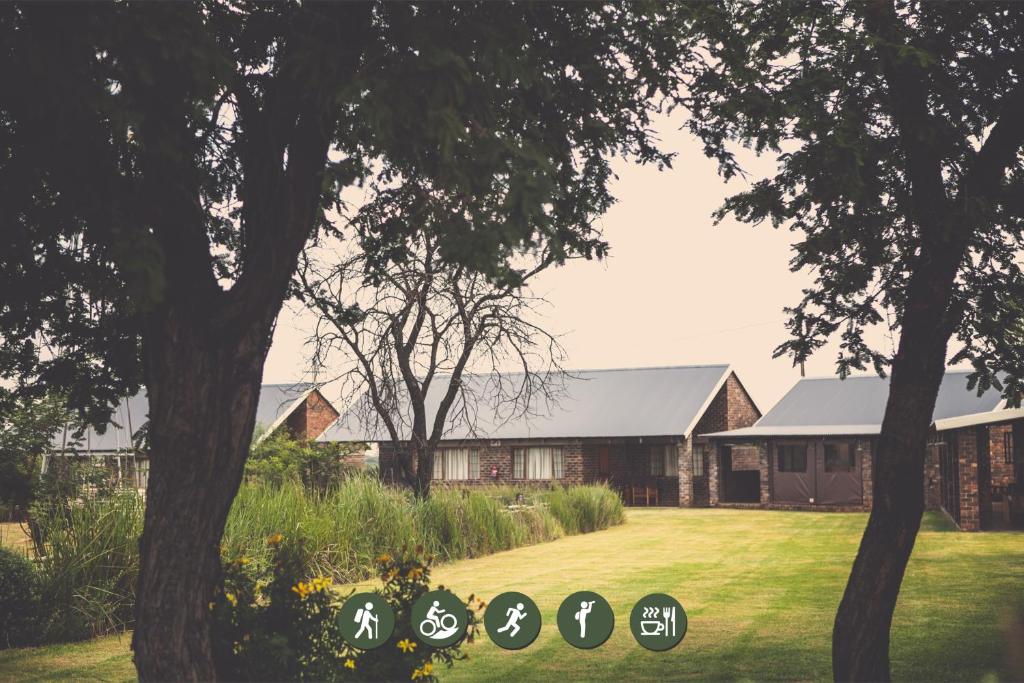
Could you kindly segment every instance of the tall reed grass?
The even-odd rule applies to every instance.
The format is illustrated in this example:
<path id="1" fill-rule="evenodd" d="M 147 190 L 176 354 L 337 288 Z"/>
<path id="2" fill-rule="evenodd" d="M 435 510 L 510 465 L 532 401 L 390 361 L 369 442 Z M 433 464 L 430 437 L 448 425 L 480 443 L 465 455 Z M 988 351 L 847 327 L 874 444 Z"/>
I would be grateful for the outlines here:
<path id="1" fill-rule="evenodd" d="M 139 562 L 138 539 L 142 529 L 144 506 L 142 497 L 134 491 L 124 491 L 107 498 L 89 498 L 68 506 L 58 506 L 34 512 L 35 538 L 34 555 L 38 558 L 43 600 L 42 608 L 49 613 L 43 631 L 43 639 L 49 642 L 80 639 L 126 628 L 133 619 Z"/>
<path id="2" fill-rule="evenodd" d="M 272 484 L 250 483 L 241 486 L 227 521 L 222 546 L 227 557 L 246 556 L 258 564 L 270 561 L 267 538 L 279 532 L 300 543 L 309 574 L 330 575 L 342 583 L 371 577 L 377 557 L 384 553 L 398 555 L 419 547 L 442 562 L 474 557 L 600 529 L 623 522 L 621 498 L 604 485 L 519 491 L 512 487 L 436 488 L 426 500 L 419 500 L 406 491 L 387 486 L 371 474 L 357 474 L 327 492 L 310 491 L 298 483 Z M 38 515 L 36 552 L 46 604 L 53 616 L 46 630 L 45 641 L 72 640 L 121 629 L 131 624 L 139 566 L 138 543 L 145 507 L 140 495 L 126 491 L 110 498 L 88 499 Z"/>

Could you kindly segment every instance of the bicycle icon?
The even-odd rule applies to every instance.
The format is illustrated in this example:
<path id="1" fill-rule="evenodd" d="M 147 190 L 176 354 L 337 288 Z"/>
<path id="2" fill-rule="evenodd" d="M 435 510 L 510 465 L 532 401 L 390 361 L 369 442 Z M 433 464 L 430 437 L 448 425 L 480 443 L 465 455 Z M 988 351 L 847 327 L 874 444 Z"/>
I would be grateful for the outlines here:
<path id="1" fill-rule="evenodd" d="M 424 619 L 419 622 L 418 627 L 419 635 L 429 641 L 441 642 L 446 640 L 457 633 L 459 629 L 459 625 L 457 616 L 441 607 L 440 601 L 435 599 L 427 611 Z"/>

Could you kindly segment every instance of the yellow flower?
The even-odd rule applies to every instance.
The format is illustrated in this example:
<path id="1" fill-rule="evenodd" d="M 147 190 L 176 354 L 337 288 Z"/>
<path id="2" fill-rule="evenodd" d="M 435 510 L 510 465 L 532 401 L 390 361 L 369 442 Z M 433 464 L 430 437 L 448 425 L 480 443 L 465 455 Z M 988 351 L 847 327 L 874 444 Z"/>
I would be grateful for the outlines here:
<path id="1" fill-rule="evenodd" d="M 237 606 L 237 600 L 236 596 L 232 593 L 225 593 L 225 598 L 230 602 L 232 606 Z"/>
<path id="2" fill-rule="evenodd" d="M 267 543 L 271 546 L 275 546 L 281 543 L 285 539 L 281 533 L 276 533 L 268 538 Z"/>
<path id="3" fill-rule="evenodd" d="M 246 557 L 243 557 L 239 558 L 238 563 L 243 566 L 247 565 L 251 562 L 250 558 Z"/>
<path id="4" fill-rule="evenodd" d="M 376 560 L 380 563 L 388 563 L 392 561 L 392 557 L 389 554 L 385 553 L 380 555 Z"/>
<path id="5" fill-rule="evenodd" d="M 353 669 L 353 670 L 356 668 L 355 663 L 356 662 L 352 659 L 350 658 L 345 661 L 344 665 L 346 668 Z"/>
<path id="6" fill-rule="evenodd" d="M 313 591 L 313 587 L 309 584 L 302 582 L 300 582 L 291 588 L 291 591 L 297 594 L 301 598 L 299 599 L 304 599 Z"/>
<path id="7" fill-rule="evenodd" d="M 417 668 L 412 671 L 411 678 L 413 680 L 415 680 L 423 676 L 423 672 L 419 669 Z"/>
<path id="8" fill-rule="evenodd" d="M 419 567 L 414 567 L 408 571 L 407 576 L 408 579 L 413 580 L 418 579 L 423 573 L 423 568 Z"/>
<path id="9" fill-rule="evenodd" d="M 427 676 L 431 674 L 433 666 L 431 662 L 428 661 L 423 665 L 422 670 L 423 676 Z"/>
<path id="10" fill-rule="evenodd" d="M 415 650 L 417 644 L 413 642 L 408 639 L 403 639 L 397 643 L 397 647 L 406 653 L 411 652 Z"/>

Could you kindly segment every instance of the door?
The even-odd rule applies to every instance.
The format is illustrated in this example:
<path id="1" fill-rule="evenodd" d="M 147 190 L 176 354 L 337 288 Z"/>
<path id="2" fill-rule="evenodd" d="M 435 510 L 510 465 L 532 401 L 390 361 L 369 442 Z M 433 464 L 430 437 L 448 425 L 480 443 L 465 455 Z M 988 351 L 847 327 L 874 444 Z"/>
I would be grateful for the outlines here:
<path id="1" fill-rule="evenodd" d="M 825 505 L 860 505 L 863 501 L 861 466 L 860 460 L 857 456 L 855 443 L 851 441 L 826 440 L 816 444 L 816 502 Z"/>
<path id="2" fill-rule="evenodd" d="M 941 504 L 944 510 L 948 513 L 955 523 L 959 525 L 960 521 L 959 488 L 959 464 L 956 444 L 957 440 L 956 432 L 947 434 L 946 442 L 939 445 L 940 484 Z"/>
<path id="3" fill-rule="evenodd" d="M 814 443 L 806 441 L 793 441 L 791 442 L 776 442 L 774 446 L 775 450 L 773 481 L 774 495 L 773 502 L 806 505 L 815 501 L 815 487 L 816 469 L 813 465 L 814 459 Z"/>

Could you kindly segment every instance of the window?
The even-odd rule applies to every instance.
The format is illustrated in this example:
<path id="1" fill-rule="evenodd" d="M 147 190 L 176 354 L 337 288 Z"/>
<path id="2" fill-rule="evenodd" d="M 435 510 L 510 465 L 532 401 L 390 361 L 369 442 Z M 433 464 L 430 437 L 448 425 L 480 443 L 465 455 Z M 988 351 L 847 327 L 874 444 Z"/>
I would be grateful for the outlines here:
<path id="1" fill-rule="evenodd" d="M 1013 432 L 1008 431 L 1003 434 L 1004 462 L 1006 464 L 1013 464 L 1015 455 L 1014 450 L 1014 443 Z"/>
<path id="2" fill-rule="evenodd" d="M 531 447 L 527 448 L 518 448 L 513 451 L 513 478 L 518 479 L 543 480 L 564 478 L 564 456 L 561 449 L 556 447 Z"/>
<path id="3" fill-rule="evenodd" d="M 693 477 L 701 477 L 705 475 L 704 464 L 704 447 L 700 445 L 693 446 Z"/>
<path id="4" fill-rule="evenodd" d="M 663 476 L 678 477 L 678 458 L 676 446 L 672 443 L 652 446 L 649 453 L 649 470 L 651 476 Z"/>
<path id="5" fill-rule="evenodd" d="M 786 444 L 777 446 L 778 464 L 778 472 L 795 472 L 804 473 L 807 469 L 807 446 L 804 444 Z"/>
<path id="6" fill-rule="evenodd" d="M 435 451 L 433 476 L 434 480 L 450 480 L 454 481 L 479 479 L 479 456 L 477 450 L 467 449 L 448 448 Z"/>
<path id="7" fill-rule="evenodd" d="M 855 456 L 855 449 L 848 443 L 824 443 L 824 468 L 826 473 L 843 472 L 854 472 L 856 469 Z"/>

